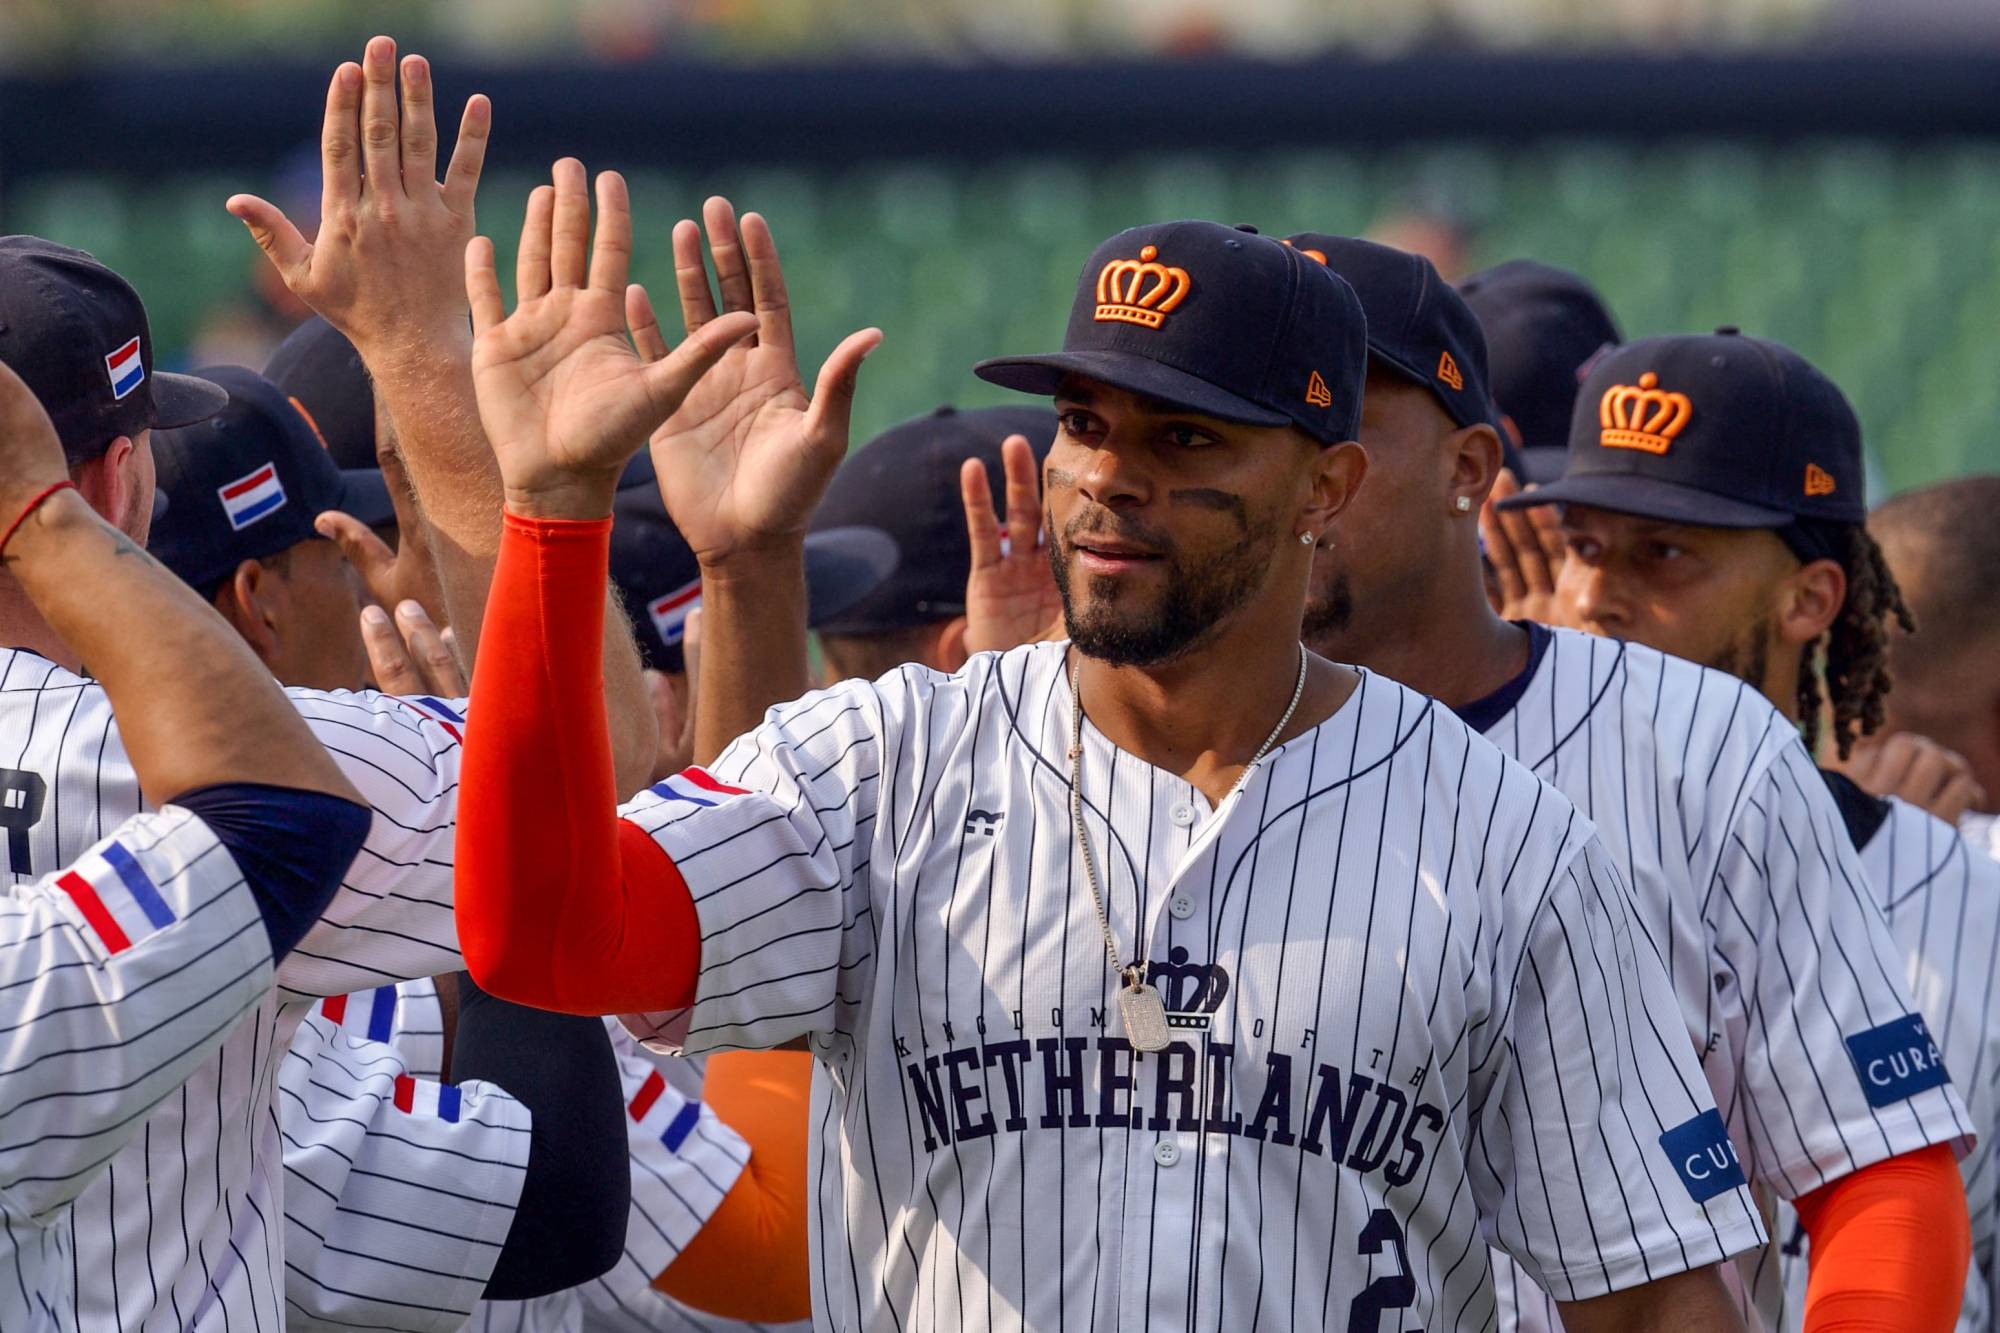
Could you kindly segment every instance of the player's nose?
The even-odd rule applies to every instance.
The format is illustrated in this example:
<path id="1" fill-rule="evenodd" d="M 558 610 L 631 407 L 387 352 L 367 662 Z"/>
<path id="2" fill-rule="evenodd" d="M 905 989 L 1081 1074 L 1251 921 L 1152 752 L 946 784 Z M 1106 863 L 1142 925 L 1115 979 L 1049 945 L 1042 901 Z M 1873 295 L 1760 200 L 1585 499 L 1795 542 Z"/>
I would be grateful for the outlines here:
<path id="1" fill-rule="evenodd" d="M 1612 630 L 1628 621 L 1626 600 L 1622 595 L 1614 575 L 1601 566 L 1579 565 L 1578 569 L 1566 570 L 1560 586 L 1561 598 L 1572 624 L 1585 627 Z"/>
<path id="2" fill-rule="evenodd" d="M 1107 508 L 1128 508 L 1145 502 L 1151 491 L 1142 451 L 1122 444 L 1113 436 L 1091 451 L 1086 465 L 1076 473 L 1078 490 L 1088 499 Z"/>

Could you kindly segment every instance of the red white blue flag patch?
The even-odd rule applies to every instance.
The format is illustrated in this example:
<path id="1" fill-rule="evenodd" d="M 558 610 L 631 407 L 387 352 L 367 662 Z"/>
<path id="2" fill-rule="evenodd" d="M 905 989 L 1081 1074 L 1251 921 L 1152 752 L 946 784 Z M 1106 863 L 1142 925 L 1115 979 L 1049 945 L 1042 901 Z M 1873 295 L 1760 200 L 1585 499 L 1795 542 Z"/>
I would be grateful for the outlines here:
<path id="1" fill-rule="evenodd" d="M 104 358 L 114 399 L 120 401 L 145 381 L 146 375 L 139 338 L 135 336 Z"/>
<path id="2" fill-rule="evenodd" d="M 286 502 L 286 495 L 272 463 L 266 463 L 262 467 L 219 488 L 218 493 L 232 528 L 238 531 L 280 509 Z"/>
<path id="3" fill-rule="evenodd" d="M 650 788 L 654 794 L 665 800 L 712 808 L 732 797 L 750 794 L 744 789 L 723 783 L 700 767 L 690 767 L 668 777 Z"/>
<path id="4" fill-rule="evenodd" d="M 122 844 L 111 840 L 85 854 L 74 866 L 56 879 L 57 887 L 67 894 L 108 953 L 115 955 L 178 919 L 140 863 Z"/>
<path id="5" fill-rule="evenodd" d="M 647 607 L 650 618 L 662 642 L 670 647 L 683 641 L 688 614 L 700 605 L 701 583 L 698 579 L 651 601 Z"/>

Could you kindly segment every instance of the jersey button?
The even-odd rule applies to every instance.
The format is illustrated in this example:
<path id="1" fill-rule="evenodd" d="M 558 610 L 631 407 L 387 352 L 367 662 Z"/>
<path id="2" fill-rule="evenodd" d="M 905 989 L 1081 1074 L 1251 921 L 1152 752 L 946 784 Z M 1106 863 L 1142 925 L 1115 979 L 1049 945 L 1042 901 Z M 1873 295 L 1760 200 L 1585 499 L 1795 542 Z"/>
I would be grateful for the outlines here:
<path id="1" fill-rule="evenodd" d="M 1178 920 L 1186 920 L 1194 914 L 1194 904 L 1191 898 L 1185 894 L 1175 894 L 1169 899 L 1168 908 L 1171 915 Z"/>
<path id="2" fill-rule="evenodd" d="M 1181 1151 L 1177 1143 L 1163 1139 L 1155 1143 L 1153 1150 L 1153 1158 L 1160 1167 L 1169 1168 L 1174 1167 L 1180 1159 Z"/>
<path id="3" fill-rule="evenodd" d="M 1195 811 L 1191 804 L 1184 802 L 1176 802 L 1169 811 L 1170 820 L 1176 825 L 1184 828 L 1192 825 L 1195 820 Z"/>

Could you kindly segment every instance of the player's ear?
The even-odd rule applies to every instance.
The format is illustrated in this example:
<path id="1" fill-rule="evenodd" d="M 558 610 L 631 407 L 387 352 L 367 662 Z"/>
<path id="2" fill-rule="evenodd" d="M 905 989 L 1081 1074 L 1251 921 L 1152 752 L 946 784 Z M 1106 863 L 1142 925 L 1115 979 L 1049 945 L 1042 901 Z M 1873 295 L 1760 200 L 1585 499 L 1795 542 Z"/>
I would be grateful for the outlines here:
<path id="1" fill-rule="evenodd" d="M 1444 447 L 1449 465 L 1448 489 L 1443 502 L 1454 516 L 1479 512 L 1501 469 L 1504 457 L 1499 436 L 1491 426 L 1479 423 L 1455 431 L 1445 437 Z M 1457 502 L 1461 496 L 1469 502 L 1464 509 L 1458 509 Z"/>
<path id="2" fill-rule="evenodd" d="M 970 656 L 966 648 L 967 616 L 960 615 L 941 623 L 937 628 L 932 661 L 928 664 L 943 672 L 954 673 L 963 668 Z"/>
<path id="3" fill-rule="evenodd" d="M 72 468 L 71 477 L 80 493 L 94 511 L 117 525 L 130 505 L 131 480 L 126 467 L 135 445 L 130 437 L 120 436 L 102 453 Z"/>
<path id="4" fill-rule="evenodd" d="M 1360 443 L 1349 441 L 1318 448 L 1311 461 L 1310 490 L 1298 530 L 1324 533 L 1347 507 L 1360 485 L 1367 466 L 1367 457 Z"/>
<path id="5" fill-rule="evenodd" d="M 1829 558 L 1808 562 L 1782 582 L 1775 620 L 1777 631 L 1785 642 L 1802 645 L 1812 642 L 1827 630 L 1837 618 L 1843 606 L 1847 589 L 1846 575 L 1839 563 Z"/>
<path id="6" fill-rule="evenodd" d="M 219 589 L 214 601 L 216 608 L 264 663 L 269 665 L 276 660 L 280 639 L 278 629 L 281 611 L 276 603 L 282 599 L 282 580 L 272 577 L 271 572 L 256 559 L 246 559 L 239 564 Z"/>

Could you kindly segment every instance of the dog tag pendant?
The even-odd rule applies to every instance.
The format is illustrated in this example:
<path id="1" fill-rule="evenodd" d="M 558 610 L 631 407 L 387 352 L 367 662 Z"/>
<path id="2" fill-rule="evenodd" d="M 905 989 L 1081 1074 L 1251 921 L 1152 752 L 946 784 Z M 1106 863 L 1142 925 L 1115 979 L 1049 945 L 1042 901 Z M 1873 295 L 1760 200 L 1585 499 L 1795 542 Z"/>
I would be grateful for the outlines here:
<path id="1" fill-rule="evenodd" d="M 1135 982 L 1120 989 L 1118 995 L 1121 1014 L 1127 1040 L 1133 1049 L 1144 1052 L 1156 1052 L 1168 1048 L 1170 1037 L 1164 1002 L 1157 989 L 1149 985 Z"/>

